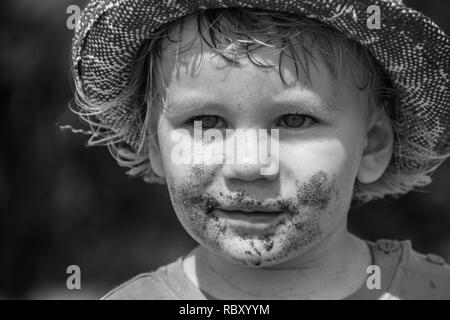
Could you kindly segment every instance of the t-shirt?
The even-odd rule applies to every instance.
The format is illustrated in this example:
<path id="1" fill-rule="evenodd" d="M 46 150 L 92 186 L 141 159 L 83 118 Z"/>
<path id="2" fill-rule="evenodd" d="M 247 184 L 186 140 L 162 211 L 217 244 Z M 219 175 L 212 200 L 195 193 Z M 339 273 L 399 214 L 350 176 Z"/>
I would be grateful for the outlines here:
<path id="1" fill-rule="evenodd" d="M 396 241 L 383 239 L 376 242 L 367 242 L 371 251 L 373 264 L 379 267 L 381 277 L 379 286 L 372 286 L 364 285 L 346 299 L 357 300 L 386 299 L 450 299 L 450 267 L 442 257 L 433 254 L 423 255 L 413 250 L 410 241 Z M 136 299 L 157 300 L 203 300 L 215 298 L 200 290 L 186 275 L 182 267 L 183 256 L 179 259 L 152 272 L 144 273 L 137 276 L 114 289 L 102 298 L 108 300 Z"/>

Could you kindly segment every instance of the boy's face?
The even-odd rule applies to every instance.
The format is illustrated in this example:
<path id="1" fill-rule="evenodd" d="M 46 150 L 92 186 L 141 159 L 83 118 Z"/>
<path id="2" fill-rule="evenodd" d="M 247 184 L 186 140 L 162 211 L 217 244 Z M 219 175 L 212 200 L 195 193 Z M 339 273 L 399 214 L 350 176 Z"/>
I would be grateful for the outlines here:
<path id="1" fill-rule="evenodd" d="M 168 44 L 163 55 L 163 68 L 168 87 L 167 97 L 168 107 L 162 111 L 158 124 L 158 139 L 162 164 L 175 212 L 187 232 L 200 243 L 229 260 L 250 266 L 270 266 L 296 258 L 337 230 L 345 230 L 346 217 L 352 195 L 353 186 L 365 144 L 369 114 L 366 98 L 356 89 L 354 81 L 346 72 L 342 72 L 337 82 L 331 75 L 329 70 L 319 57 L 309 67 L 311 82 L 307 81 L 300 68 L 300 78 L 296 79 L 294 64 L 285 56 L 283 60 L 282 71 L 288 85 L 283 84 L 278 72 L 278 53 L 273 49 L 265 47 L 252 53 L 255 59 L 276 68 L 259 68 L 243 57 L 238 65 L 227 62 L 203 43 L 203 55 L 198 40 L 191 49 L 179 55 L 175 64 L 176 44 Z M 261 175 L 260 164 L 175 164 L 172 158 L 172 150 L 179 142 L 171 139 L 176 129 L 189 129 L 184 135 L 185 141 L 193 141 L 193 118 L 203 121 L 204 126 L 221 130 L 225 134 L 225 129 L 279 129 L 279 146 L 278 171 L 269 176 Z M 186 20 L 182 38 L 182 47 L 195 36 L 193 20 Z M 207 143 L 202 146 L 202 152 L 213 143 Z"/>

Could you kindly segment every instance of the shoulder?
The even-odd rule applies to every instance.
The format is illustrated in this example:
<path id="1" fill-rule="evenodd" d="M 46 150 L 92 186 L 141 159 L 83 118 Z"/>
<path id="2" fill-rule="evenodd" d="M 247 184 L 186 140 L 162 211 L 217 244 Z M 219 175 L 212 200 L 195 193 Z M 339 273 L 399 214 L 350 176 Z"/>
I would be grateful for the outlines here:
<path id="1" fill-rule="evenodd" d="M 161 267 L 154 271 L 140 274 L 118 286 L 101 298 L 101 300 L 162 300 L 177 299 L 176 295 L 169 284 L 168 278 L 169 276 L 167 270 L 179 261 Z"/>
<path id="2" fill-rule="evenodd" d="M 399 288 L 404 294 L 412 298 L 423 299 L 450 299 L 450 267 L 442 257 L 435 254 L 423 254 L 413 250 L 409 241 L 404 243 L 405 251 L 404 263 L 401 267 L 401 280 L 399 284 Z"/>
<path id="3" fill-rule="evenodd" d="M 443 258 L 435 254 L 423 254 L 413 250 L 410 241 L 399 241 L 381 240 L 377 242 L 379 247 L 387 249 L 391 251 L 398 247 L 401 252 L 397 265 L 397 269 L 392 284 L 392 294 L 401 299 L 450 299 L 450 267 Z"/>

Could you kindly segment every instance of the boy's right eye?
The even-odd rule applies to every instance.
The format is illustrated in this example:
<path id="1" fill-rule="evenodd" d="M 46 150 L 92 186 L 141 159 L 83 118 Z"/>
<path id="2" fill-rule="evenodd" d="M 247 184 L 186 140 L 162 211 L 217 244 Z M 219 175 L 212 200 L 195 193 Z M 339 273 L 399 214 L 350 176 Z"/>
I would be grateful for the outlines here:
<path id="1" fill-rule="evenodd" d="M 203 129 L 209 129 L 216 128 L 216 129 L 225 127 L 226 125 L 223 119 L 220 117 L 212 115 L 204 115 L 200 116 L 196 116 L 191 118 L 186 123 L 194 127 L 194 121 L 201 121 L 202 130 Z"/>

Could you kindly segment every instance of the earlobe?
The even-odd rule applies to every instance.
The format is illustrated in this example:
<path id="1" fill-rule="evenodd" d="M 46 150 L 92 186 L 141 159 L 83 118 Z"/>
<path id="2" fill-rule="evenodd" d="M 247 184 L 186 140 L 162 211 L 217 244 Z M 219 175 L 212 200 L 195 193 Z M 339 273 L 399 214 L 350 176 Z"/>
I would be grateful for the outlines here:
<path id="1" fill-rule="evenodd" d="M 393 129 L 389 118 L 385 112 L 380 112 L 377 120 L 372 125 L 367 135 L 365 146 L 357 176 L 358 181 L 365 184 L 372 183 L 380 178 L 388 166 L 392 156 L 394 136 Z"/>
<path id="2" fill-rule="evenodd" d="M 164 174 L 162 158 L 161 154 L 160 149 L 156 142 L 152 143 L 149 143 L 149 149 L 148 153 L 152 170 L 160 177 L 164 177 L 165 175 Z"/>

